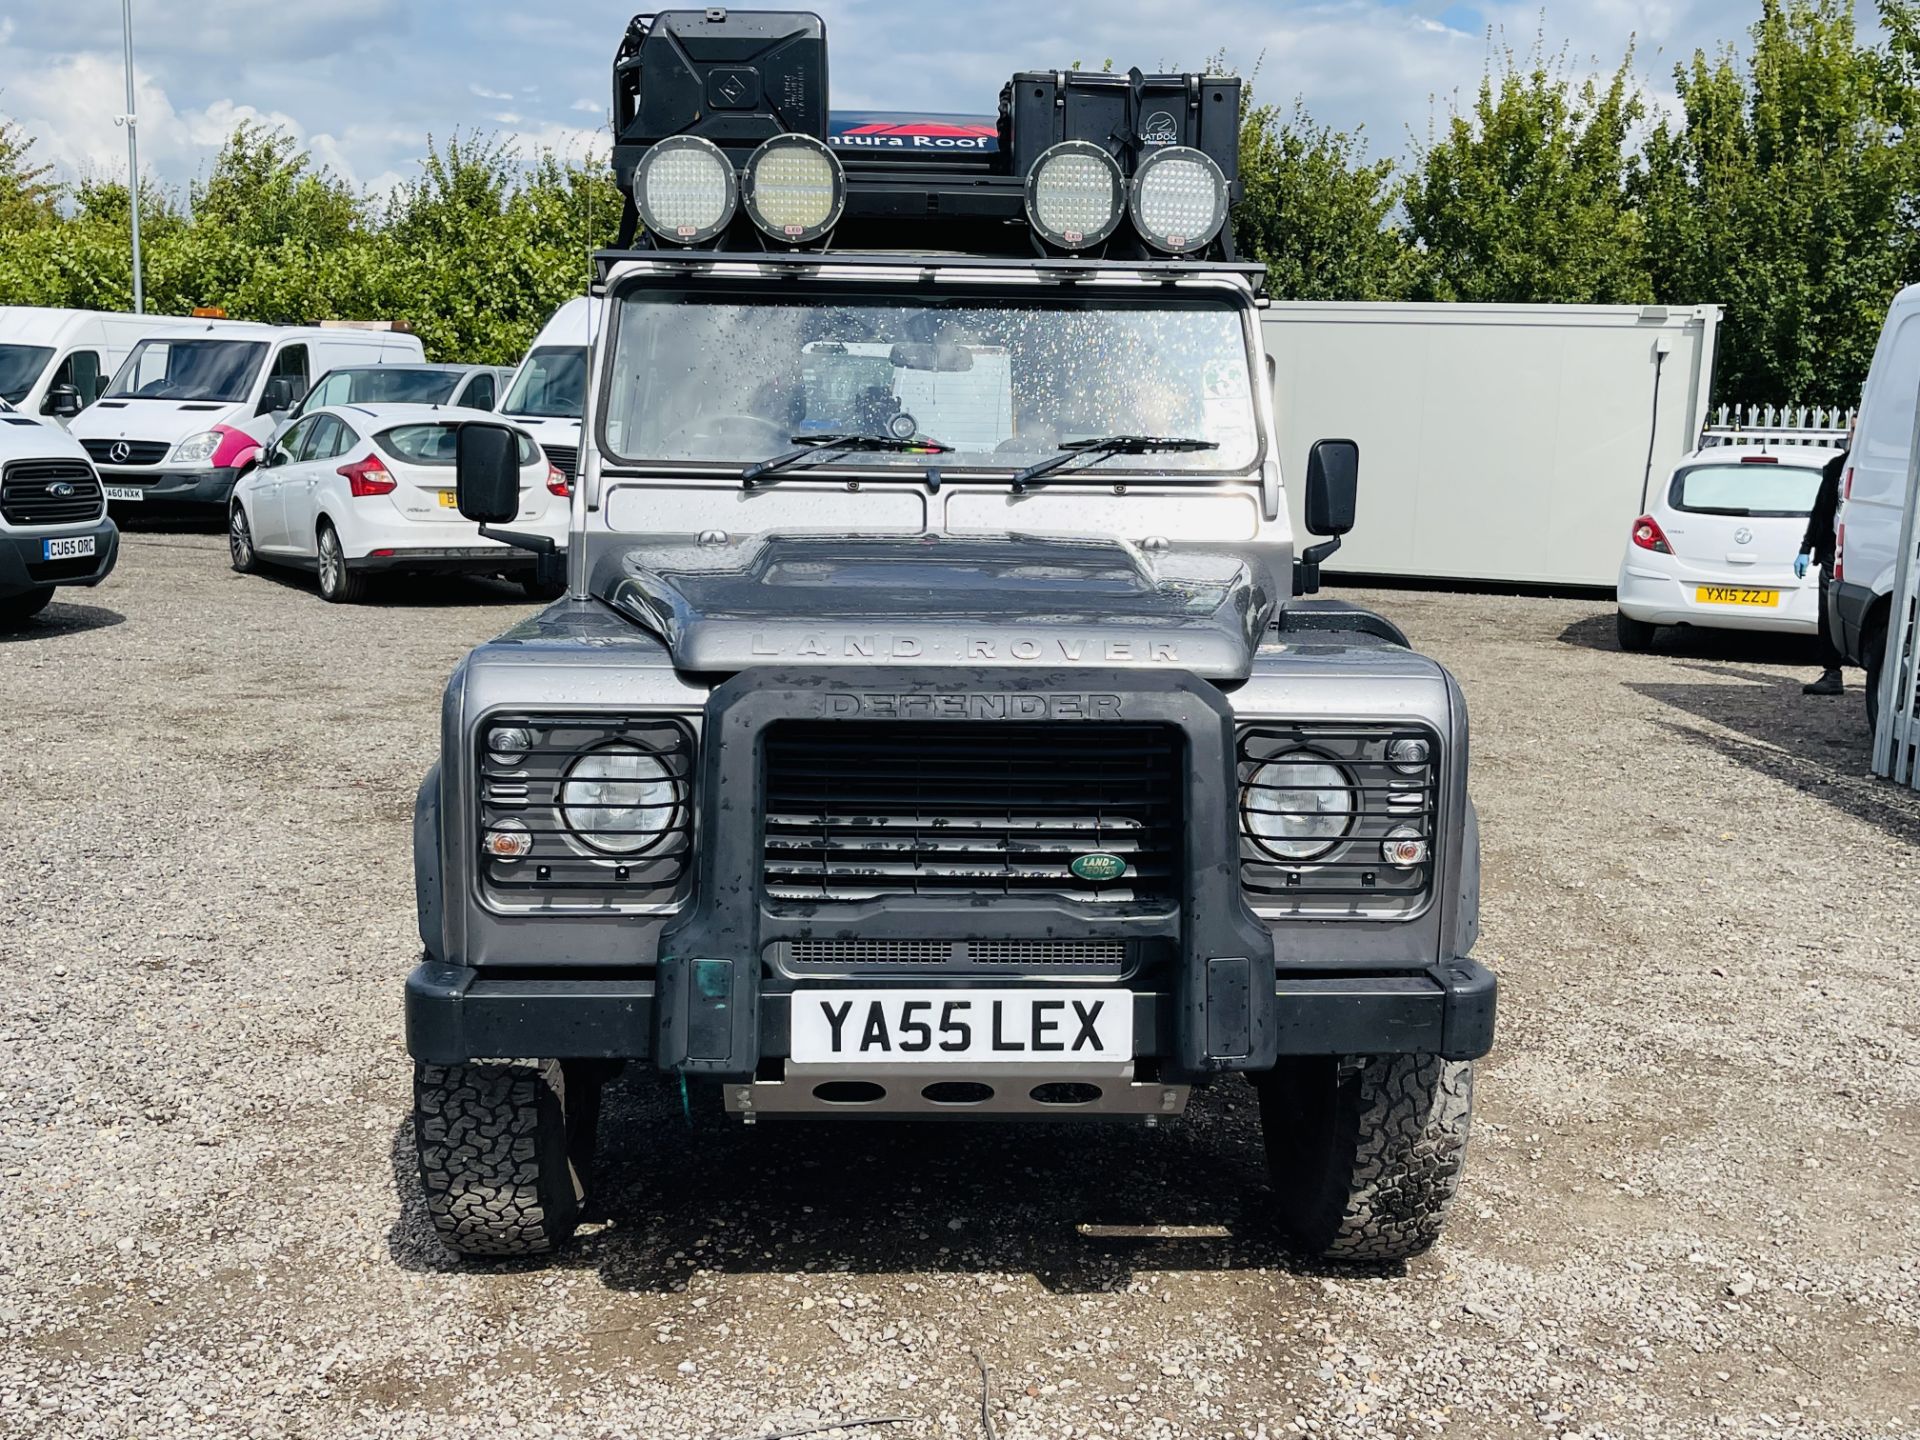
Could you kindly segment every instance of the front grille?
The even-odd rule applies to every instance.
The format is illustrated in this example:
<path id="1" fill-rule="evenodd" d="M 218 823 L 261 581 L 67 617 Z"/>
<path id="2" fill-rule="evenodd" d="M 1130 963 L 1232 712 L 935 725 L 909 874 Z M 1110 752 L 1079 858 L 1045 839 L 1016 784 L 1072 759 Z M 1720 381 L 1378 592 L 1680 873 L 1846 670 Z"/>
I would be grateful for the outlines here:
<path id="1" fill-rule="evenodd" d="M 98 520 L 104 512 L 104 494 L 92 468 L 80 460 L 20 460 L 7 465 L 0 483 L 0 517 L 15 526 L 45 526 Z M 71 494 L 53 494 L 54 487 L 65 487 Z"/>
<path id="2" fill-rule="evenodd" d="M 957 969 L 997 967 L 1033 970 L 1088 969 L 1118 972 L 1128 960 L 1128 942 L 1117 940 L 954 940 L 800 939 L 787 942 L 784 957 L 795 969 L 899 968 L 934 967 Z"/>
<path id="3" fill-rule="evenodd" d="M 107 438 L 87 438 L 81 442 L 91 458 L 98 464 L 137 466 L 154 466 L 162 463 L 169 452 L 169 443 L 164 441 L 146 441 L 140 440 L 124 441 Z M 115 446 L 125 445 L 126 450 L 123 456 L 115 458 Z"/>
<path id="4" fill-rule="evenodd" d="M 687 892 L 693 851 L 692 785 L 693 737 L 681 722 L 666 717 L 613 714 L 571 716 L 497 715 L 489 717 L 476 740 L 479 787 L 478 841 L 482 878 L 490 900 L 500 908 L 561 909 L 660 909 L 676 903 Z M 524 855 L 503 857 L 489 846 L 494 836 L 519 837 L 529 846 Z"/>
<path id="5" fill-rule="evenodd" d="M 1439 744 L 1437 735 L 1420 726 L 1288 725 L 1275 723 L 1248 727 L 1240 731 L 1238 749 L 1240 868 L 1244 894 L 1255 911 L 1270 916 L 1394 918 L 1420 912 L 1431 894 L 1436 863 Z M 1424 858 L 1412 865 L 1389 865 L 1382 853 L 1383 843 L 1396 832 L 1424 842 Z M 1427 747 L 1426 762 L 1401 768 L 1387 760 L 1388 747 L 1398 740 L 1418 741 Z M 1309 838 L 1294 841 L 1295 853 L 1277 853 L 1272 828 L 1283 818 L 1307 827 Z M 1338 784 L 1316 785 L 1322 766 L 1334 772 Z M 1314 803 L 1323 798 L 1332 804 L 1331 816 Z M 1269 828 L 1264 841 L 1255 825 Z"/>
<path id="6" fill-rule="evenodd" d="M 899 896 L 1066 898 L 1096 904 L 1160 903 L 1177 893 L 1182 760 L 1178 731 L 1163 727 L 1093 724 L 808 723 L 777 725 L 767 732 L 763 778 L 765 821 L 763 867 L 765 892 L 778 901 L 851 902 Z M 1071 868 L 1076 858 L 1115 856 L 1125 867 L 1111 880 L 1081 879 Z"/>
<path id="7" fill-rule="evenodd" d="M 541 448 L 552 464 L 559 468 L 570 484 L 574 480 L 578 459 L 578 448 L 573 446 L 557 445 L 542 442 Z"/>

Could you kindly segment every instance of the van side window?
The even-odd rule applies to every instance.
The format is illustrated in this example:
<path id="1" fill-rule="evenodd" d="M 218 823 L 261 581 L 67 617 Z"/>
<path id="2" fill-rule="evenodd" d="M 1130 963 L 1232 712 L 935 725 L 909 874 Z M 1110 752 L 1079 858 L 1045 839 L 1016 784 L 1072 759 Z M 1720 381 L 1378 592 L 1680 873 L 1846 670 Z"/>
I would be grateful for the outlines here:
<path id="1" fill-rule="evenodd" d="M 303 344 L 292 344 L 283 348 L 274 359 L 271 376 L 285 376 L 293 381 L 293 397 L 296 402 L 304 397 L 309 387 L 309 376 L 307 347 Z"/>
<path id="2" fill-rule="evenodd" d="M 102 376 L 99 353 L 89 350 L 75 350 L 64 359 L 52 382 L 53 385 L 71 385 L 78 391 L 83 405 L 89 405 L 98 399 L 105 387 L 107 377 Z"/>
<path id="3" fill-rule="evenodd" d="M 481 372 L 471 377 L 464 395 L 460 403 L 467 407 L 484 410 L 493 410 L 495 405 L 495 380 L 490 372 Z"/>

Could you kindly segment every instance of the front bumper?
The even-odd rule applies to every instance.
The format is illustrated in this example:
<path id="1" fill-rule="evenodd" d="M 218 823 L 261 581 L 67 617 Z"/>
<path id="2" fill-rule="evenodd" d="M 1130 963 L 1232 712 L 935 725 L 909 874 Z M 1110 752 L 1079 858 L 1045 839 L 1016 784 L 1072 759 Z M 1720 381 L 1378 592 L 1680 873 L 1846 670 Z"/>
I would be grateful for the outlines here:
<path id="1" fill-rule="evenodd" d="M 405 982 L 408 1051 L 421 1062 L 444 1064 L 522 1055 L 561 1059 L 654 1060 L 658 994 L 651 974 L 612 978 L 489 978 L 476 969 L 428 960 L 416 967 Z M 1455 1061 L 1477 1058 L 1492 1048 L 1498 986 L 1491 971 L 1467 956 L 1440 965 L 1398 973 L 1310 972 L 1278 975 L 1272 988 L 1276 1055 L 1433 1053 Z M 1133 993 L 1135 1055 L 1164 1057 L 1171 1052 L 1177 996 L 1163 991 Z M 789 995 L 767 992 L 757 1005 L 759 1057 L 782 1060 L 788 1053 Z"/>
<path id="2" fill-rule="evenodd" d="M 185 470 L 121 469 L 102 464 L 98 469 L 103 486 L 110 488 L 136 489 L 142 493 L 139 501 L 109 499 L 110 510 L 122 514 L 139 514 L 143 507 L 168 508 L 225 508 L 240 472 L 236 467 L 221 467 Z"/>
<path id="3" fill-rule="evenodd" d="M 95 586 L 107 577 L 116 564 L 119 532 L 111 519 L 103 519 L 84 529 L 64 529 L 57 534 L 0 534 L 0 598 L 55 586 Z M 68 539 L 91 535 L 95 541 L 95 555 L 70 559 L 45 560 L 46 539 Z"/>

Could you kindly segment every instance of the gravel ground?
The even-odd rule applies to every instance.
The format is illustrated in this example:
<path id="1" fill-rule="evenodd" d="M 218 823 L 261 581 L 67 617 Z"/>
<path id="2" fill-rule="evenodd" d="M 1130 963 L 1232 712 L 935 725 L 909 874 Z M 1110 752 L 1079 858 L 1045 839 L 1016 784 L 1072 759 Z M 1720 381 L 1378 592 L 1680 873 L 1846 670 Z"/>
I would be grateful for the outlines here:
<path id="1" fill-rule="evenodd" d="M 856 1417 L 910 1417 L 849 1436 L 984 1437 L 981 1366 L 1001 1440 L 1079 1436 L 1920 1435 L 1920 1028 L 1912 995 L 1920 798 L 1869 780 L 1859 696 L 1802 700 L 1810 656 L 1790 643 L 1666 639 L 1652 656 L 1616 652 L 1609 607 L 1594 602 L 1395 591 L 1371 597 L 1458 673 L 1476 710 L 1476 789 L 1487 843 L 1483 954 L 1503 977 L 1501 1044 L 1479 1073 L 1480 1116 L 1463 1196 L 1441 1247 L 1402 1271 L 1356 1274 L 1300 1268 L 1250 1234 L 1237 1198 L 1260 1183 L 1255 1106 L 1242 1085 L 1220 1087 L 1167 1129 L 868 1126 L 692 1130 L 645 1085 L 611 1094 L 601 1142 L 612 1163 L 604 1215 L 560 1262 L 489 1270 L 452 1263 L 433 1240 L 414 1181 L 399 982 L 414 958 L 408 827 L 414 786 L 433 756 L 439 688 L 458 655 L 525 611 L 505 586 L 419 584 L 358 610 L 324 606 L 304 584 L 232 576 L 217 535 L 131 535 L 116 575 L 0 645 L 0 686 L 11 711 L 0 844 L 0 1197 L 0 1432 L 10 1436 L 550 1436 L 725 1440 Z"/>

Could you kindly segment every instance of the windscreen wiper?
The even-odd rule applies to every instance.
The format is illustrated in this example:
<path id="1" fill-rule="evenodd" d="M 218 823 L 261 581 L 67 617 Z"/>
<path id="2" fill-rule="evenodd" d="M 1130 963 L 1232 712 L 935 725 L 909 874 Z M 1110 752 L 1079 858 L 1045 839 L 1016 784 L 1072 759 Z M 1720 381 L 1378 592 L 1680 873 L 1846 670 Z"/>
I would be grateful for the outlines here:
<path id="1" fill-rule="evenodd" d="M 1065 442 L 1058 447 L 1063 453 L 1027 467 L 1012 478 L 1011 489 L 1014 494 L 1026 493 L 1035 480 L 1060 472 L 1077 461 L 1106 455 L 1189 452 L 1217 449 L 1217 442 L 1194 438 L 1122 434 L 1111 436 Z"/>
<path id="2" fill-rule="evenodd" d="M 880 452 L 922 454 L 942 454 L 951 452 L 952 447 L 928 438 L 902 438 L 893 436 L 850 433 L 828 433 L 790 436 L 790 441 L 798 448 L 745 467 L 742 473 L 742 488 L 750 490 L 766 476 L 801 466 L 803 462 L 820 463 L 830 456 L 855 452 Z"/>

